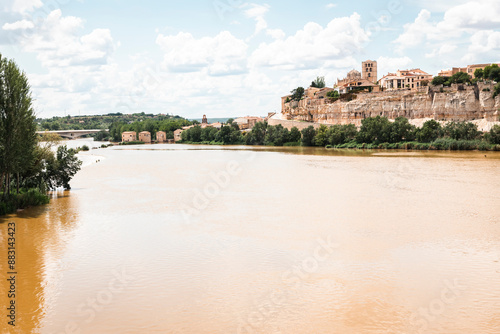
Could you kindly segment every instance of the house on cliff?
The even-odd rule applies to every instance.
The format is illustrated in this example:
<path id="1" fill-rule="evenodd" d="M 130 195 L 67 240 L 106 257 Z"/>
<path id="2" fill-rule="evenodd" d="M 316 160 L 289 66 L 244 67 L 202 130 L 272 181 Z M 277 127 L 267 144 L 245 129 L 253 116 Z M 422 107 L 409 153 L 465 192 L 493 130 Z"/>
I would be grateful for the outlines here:
<path id="1" fill-rule="evenodd" d="M 455 67 L 454 67 L 450 70 L 441 70 L 438 74 L 438 76 L 446 77 L 450 77 L 459 72 L 463 72 L 468 74 L 471 78 L 475 78 L 474 72 L 478 69 L 480 69 L 484 70 L 485 67 L 493 65 L 495 63 L 489 63 L 487 64 L 479 64 L 467 65 L 469 66 L 463 68 Z M 500 63 L 496 65 L 500 66 Z"/>
<path id="2" fill-rule="evenodd" d="M 380 79 L 379 83 L 381 87 L 385 90 L 412 89 L 417 89 L 422 87 L 432 80 L 433 76 L 424 71 L 420 69 L 412 69 L 410 70 L 399 70 L 395 73 L 389 73 Z"/>

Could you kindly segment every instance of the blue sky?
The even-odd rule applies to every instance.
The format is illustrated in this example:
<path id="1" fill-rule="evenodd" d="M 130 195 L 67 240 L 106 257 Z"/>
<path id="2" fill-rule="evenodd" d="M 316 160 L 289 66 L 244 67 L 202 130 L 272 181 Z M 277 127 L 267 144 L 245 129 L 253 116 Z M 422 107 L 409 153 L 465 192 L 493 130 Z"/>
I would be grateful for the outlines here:
<path id="1" fill-rule="evenodd" d="M 370 59 L 379 61 L 379 77 L 399 69 L 420 68 L 434 75 L 442 69 L 476 63 L 498 62 L 500 47 L 500 2 L 496 0 L 477 0 L 433 1 L 429 0 L 335 1 L 268 1 L 218 0 L 177 1 L 73 0 L 3 0 L 0 6 L 0 54 L 14 59 L 29 76 L 38 117 L 98 114 L 116 112 L 129 113 L 136 112 L 177 114 L 188 118 L 237 116 L 248 115 L 265 115 L 280 109 L 280 98 L 297 86 L 308 86 L 316 76 L 325 76 L 328 87 L 353 68 L 360 70 L 361 61 Z"/>

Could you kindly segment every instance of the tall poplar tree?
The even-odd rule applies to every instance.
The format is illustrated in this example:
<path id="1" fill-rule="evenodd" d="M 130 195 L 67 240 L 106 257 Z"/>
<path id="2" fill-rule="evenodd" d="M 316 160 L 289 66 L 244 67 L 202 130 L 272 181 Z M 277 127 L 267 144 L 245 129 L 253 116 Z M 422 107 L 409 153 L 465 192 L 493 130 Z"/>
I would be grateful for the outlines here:
<path id="1" fill-rule="evenodd" d="M 0 182 L 1 185 L 5 184 L 4 196 L 8 195 L 11 191 L 12 176 L 17 179 L 17 191 L 19 191 L 19 175 L 30 168 L 33 161 L 37 141 L 36 132 L 35 115 L 32 106 L 32 101 L 29 84 L 25 73 L 20 71 L 16 64 L 13 60 L 6 60 L 0 53 Z"/>

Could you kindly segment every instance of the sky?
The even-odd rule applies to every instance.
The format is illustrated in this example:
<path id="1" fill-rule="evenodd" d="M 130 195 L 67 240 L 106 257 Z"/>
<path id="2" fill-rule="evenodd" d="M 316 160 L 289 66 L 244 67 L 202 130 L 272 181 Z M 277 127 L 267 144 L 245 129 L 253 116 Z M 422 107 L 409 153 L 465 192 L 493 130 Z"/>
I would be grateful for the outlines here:
<path id="1" fill-rule="evenodd" d="M 378 77 L 400 69 L 420 68 L 433 75 L 447 68 L 500 61 L 500 1 L 496 0 L 423 0 L 293 1 L 197 0 L 193 1 L 69 0 L 1 0 L 0 5 L 0 54 L 14 60 L 27 75 L 31 86 L 37 117 L 92 115 L 120 112 L 125 114 L 138 112 L 173 114 L 189 118 L 246 116 L 280 112 L 280 98 L 299 86 L 307 87 L 318 76 L 324 76 L 329 87 L 353 69 L 361 70 L 361 61 L 378 60 Z"/>

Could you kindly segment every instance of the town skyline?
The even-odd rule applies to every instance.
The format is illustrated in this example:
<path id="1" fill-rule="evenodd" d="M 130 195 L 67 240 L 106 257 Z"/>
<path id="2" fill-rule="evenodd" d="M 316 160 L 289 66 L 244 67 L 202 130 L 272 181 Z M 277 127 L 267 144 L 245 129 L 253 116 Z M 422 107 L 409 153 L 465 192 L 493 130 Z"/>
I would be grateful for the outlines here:
<path id="1" fill-rule="evenodd" d="M 281 110 L 279 98 L 298 86 L 305 86 L 318 76 L 325 76 L 327 86 L 333 87 L 336 81 L 352 69 L 360 70 L 361 61 L 371 59 L 378 62 L 378 77 L 400 70 L 419 68 L 435 76 L 442 70 L 474 64 L 497 63 L 500 37 L 500 4 L 494 1 L 402 1 L 392 0 L 375 3 L 362 1 L 355 4 L 327 1 L 321 1 L 316 4 L 230 1 L 194 1 L 187 4 L 147 4 L 139 9 L 128 0 L 106 5 L 95 1 L 41 0 L 8 0 L 1 10 L 0 46 L 3 56 L 13 59 L 25 70 L 31 84 L 38 117 L 90 115 L 113 113 L 168 113 L 194 119 L 205 113 L 215 117 L 229 117 L 241 115 L 263 115 Z"/>

